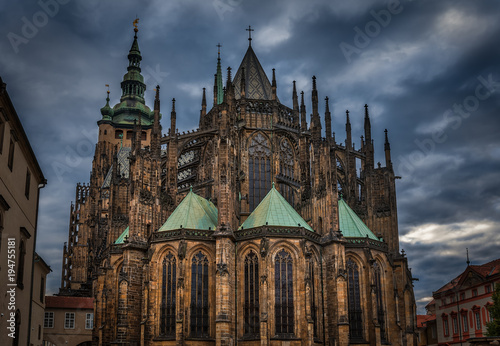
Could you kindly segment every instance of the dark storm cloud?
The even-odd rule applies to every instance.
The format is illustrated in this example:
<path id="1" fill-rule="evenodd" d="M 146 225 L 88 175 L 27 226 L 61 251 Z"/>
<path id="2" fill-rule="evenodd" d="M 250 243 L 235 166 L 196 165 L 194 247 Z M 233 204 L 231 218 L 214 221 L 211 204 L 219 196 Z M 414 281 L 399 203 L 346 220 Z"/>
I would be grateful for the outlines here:
<path id="1" fill-rule="evenodd" d="M 252 45 L 268 75 L 276 68 L 279 99 L 290 106 L 292 81 L 296 79 L 298 90 L 305 90 L 308 114 L 310 110 L 311 76 L 317 75 L 320 100 L 329 95 L 337 143 L 343 143 L 345 136 L 345 110 L 350 109 L 356 148 L 363 131 L 363 105 L 369 103 L 377 160 L 384 164 L 383 129 L 388 128 L 396 174 L 403 176 L 397 183 L 401 247 L 406 250 L 414 275 L 420 279 L 415 285 L 418 300 L 423 300 L 465 268 L 465 247 L 469 247 L 474 263 L 479 264 L 498 257 L 500 222 L 500 136 L 499 99 L 497 90 L 479 103 L 476 109 L 458 122 L 448 120 L 456 104 L 463 105 L 469 96 L 473 96 L 481 78 L 500 82 L 498 33 L 500 24 L 496 18 L 500 5 L 495 1 L 374 1 L 370 2 L 312 1 L 245 1 L 241 0 L 187 1 L 120 1 L 61 1 L 55 15 L 47 14 L 47 20 L 29 39 L 23 36 L 22 28 L 27 21 L 32 23 L 39 11 L 46 11 L 38 2 L 26 1 L 0 4 L 2 27 L 0 33 L 0 71 L 49 183 L 41 195 L 38 251 L 55 270 L 48 278 L 49 292 L 56 292 L 60 282 L 62 244 L 66 241 L 70 201 L 74 199 L 74 183 L 88 182 L 94 145 L 97 139 L 96 122 L 105 103 L 105 83 L 110 85 L 111 105 L 119 101 L 121 79 L 126 70 L 126 57 L 132 41 L 132 20 L 139 15 L 139 43 L 143 58 L 141 65 L 147 86 L 146 102 L 151 108 L 155 84 L 161 85 L 162 126 L 168 129 L 171 99 L 175 97 L 179 131 L 190 130 L 197 126 L 203 87 L 207 88 L 207 102 L 211 105 L 218 41 L 222 44 L 223 72 L 231 65 L 234 75 L 248 46 L 246 27 L 254 27 Z M 363 47 L 356 46 L 357 33 L 376 29 L 377 17 L 386 21 Z M 14 48 L 8 37 L 10 32 L 26 39 Z M 341 48 L 342 42 L 356 49 L 348 58 Z M 383 19 L 388 10 L 391 19 Z M 325 111 L 322 100 L 319 111 Z"/>

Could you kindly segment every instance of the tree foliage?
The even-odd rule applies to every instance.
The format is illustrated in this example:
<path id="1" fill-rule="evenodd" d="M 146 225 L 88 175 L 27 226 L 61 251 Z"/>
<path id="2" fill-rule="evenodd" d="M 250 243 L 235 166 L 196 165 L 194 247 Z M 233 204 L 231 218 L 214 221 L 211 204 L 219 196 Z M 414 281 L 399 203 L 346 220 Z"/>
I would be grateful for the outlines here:
<path id="1" fill-rule="evenodd" d="M 492 320 L 486 324 L 487 330 L 487 336 L 500 336 L 500 283 L 496 283 L 496 287 L 492 297 L 493 299 L 493 305 L 489 307 L 490 314 Z"/>

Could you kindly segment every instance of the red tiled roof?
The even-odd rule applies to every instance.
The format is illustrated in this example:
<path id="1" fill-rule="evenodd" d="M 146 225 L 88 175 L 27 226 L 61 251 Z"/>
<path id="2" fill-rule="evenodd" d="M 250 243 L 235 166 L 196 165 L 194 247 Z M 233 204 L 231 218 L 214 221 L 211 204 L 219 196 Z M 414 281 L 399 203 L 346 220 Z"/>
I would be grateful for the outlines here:
<path id="1" fill-rule="evenodd" d="M 481 265 L 471 265 L 466 268 L 461 274 L 452 280 L 433 293 L 443 292 L 455 288 L 460 281 L 463 275 L 469 270 L 473 271 L 485 278 L 495 275 L 500 274 L 500 258 Z"/>
<path id="2" fill-rule="evenodd" d="M 436 315 L 434 314 L 430 315 L 417 315 L 417 328 L 424 327 L 426 322 L 431 321 L 436 319 Z"/>
<path id="3" fill-rule="evenodd" d="M 82 309 L 93 309 L 93 302 L 94 298 L 82 297 L 75 297 L 53 296 L 46 296 L 46 308 L 59 308 Z"/>

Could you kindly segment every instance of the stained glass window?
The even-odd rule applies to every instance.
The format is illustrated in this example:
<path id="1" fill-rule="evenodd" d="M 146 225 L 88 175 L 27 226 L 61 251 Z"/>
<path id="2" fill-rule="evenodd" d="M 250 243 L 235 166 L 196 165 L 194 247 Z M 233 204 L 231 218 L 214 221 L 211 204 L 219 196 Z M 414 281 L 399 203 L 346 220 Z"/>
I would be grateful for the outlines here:
<path id="1" fill-rule="evenodd" d="M 348 284 L 348 304 L 349 314 L 350 336 L 350 340 L 359 340 L 363 338 L 362 316 L 361 301 L 360 293 L 359 272 L 358 266 L 355 262 L 348 258 L 347 262 Z"/>
<path id="2" fill-rule="evenodd" d="M 294 334 L 294 312 L 293 289 L 293 261 L 291 255 L 284 250 L 277 253 L 275 260 L 275 312 L 276 334 L 278 336 L 290 336 Z"/>
<path id="3" fill-rule="evenodd" d="M 169 252 L 164 259 L 162 265 L 162 283 L 161 300 L 160 323 L 160 334 L 164 336 L 175 336 L 175 323 L 176 301 L 176 260 L 173 254 Z"/>
<path id="4" fill-rule="evenodd" d="M 255 209 L 271 188 L 271 163 L 270 165 L 271 151 L 268 140 L 261 134 L 259 133 L 252 138 L 249 148 L 249 198 L 250 212 Z"/>
<path id="5" fill-rule="evenodd" d="M 191 292 L 190 321 L 190 329 L 192 337 L 209 337 L 209 313 L 208 290 L 208 261 L 207 256 L 200 251 L 192 259 L 192 269 Z"/>
<path id="6" fill-rule="evenodd" d="M 244 296 L 245 294 L 244 309 L 244 334 L 247 336 L 259 336 L 260 332 L 259 309 L 259 270 L 258 257 L 255 252 L 251 251 L 245 258 L 244 266 L 245 284 L 245 289 Z"/>

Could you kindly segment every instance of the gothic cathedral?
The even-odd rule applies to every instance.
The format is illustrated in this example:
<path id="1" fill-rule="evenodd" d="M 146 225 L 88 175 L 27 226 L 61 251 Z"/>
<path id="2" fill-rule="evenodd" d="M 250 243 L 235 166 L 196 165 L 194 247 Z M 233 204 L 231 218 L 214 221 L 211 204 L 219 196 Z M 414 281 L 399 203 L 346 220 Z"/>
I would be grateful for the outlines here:
<path id="1" fill-rule="evenodd" d="M 97 345 L 383 345 L 416 345 L 415 302 L 411 274 L 406 257 L 399 249 L 395 180 L 387 132 L 385 136 L 385 166 L 375 163 L 368 106 L 364 104 L 364 133 L 359 150 L 354 147 L 348 110 L 346 114 L 346 141 L 341 144 L 336 142 L 327 97 L 323 123 L 319 114 L 316 78 L 312 76 L 311 115 L 308 125 L 304 92 L 298 94 L 294 81 L 291 107 L 282 104 L 277 95 L 277 83 L 274 68 L 270 82 L 250 44 L 234 77 L 230 67 L 223 83 L 220 52 L 213 86 L 213 106 L 208 111 L 206 92 L 203 88 L 198 130 L 179 133 L 176 127 L 175 99 L 171 101 L 170 128 L 163 135 L 160 123 L 160 86 L 156 87 L 153 111 L 148 107 L 144 98 L 146 88 L 140 66 L 141 58 L 136 27 L 127 69 L 121 84 L 122 93 L 119 104 L 110 107 L 109 92 L 98 123 L 99 134 L 89 184 L 78 184 L 71 214 L 68 244 L 64 247 L 63 270 L 60 294 L 95 297 L 93 343 Z"/>

